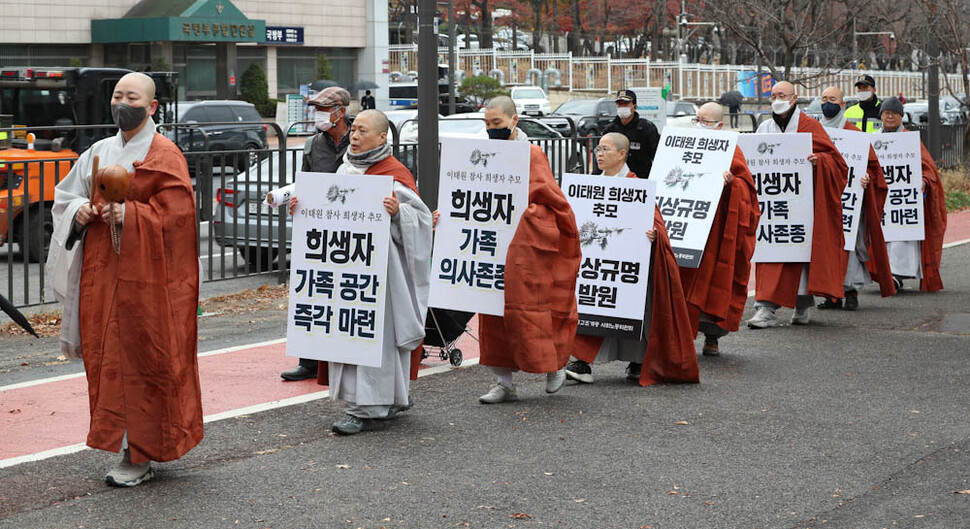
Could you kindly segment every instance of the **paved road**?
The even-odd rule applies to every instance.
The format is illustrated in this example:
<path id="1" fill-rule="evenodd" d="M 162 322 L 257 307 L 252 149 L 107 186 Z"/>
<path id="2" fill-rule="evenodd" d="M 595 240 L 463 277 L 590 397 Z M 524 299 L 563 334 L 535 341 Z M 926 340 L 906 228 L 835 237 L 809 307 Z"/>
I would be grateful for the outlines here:
<path id="1" fill-rule="evenodd" d="M 818 313 L 814 325 L 741 332 L 722 340 L 722 357 L 701 359 L 701 385 L 636 387 L 623 380 L 622 365 L 596 366 L 597 383 L 587 386 L 569 385 L 554 397 L 543 394 L 541 377 L 519 375 L 521 402 L 487 407 L 475 402 L 492 380 L 486 369 L 476 365 L 421 379 L 412 386 L 416 408 L 378 431 L 348 438 L 330 436 L 327 428 L 338 412 L 334 403 L 318 401 L 208 424 L 204 443 L 180 461 L 162 465 L 155 481 L 132 490 L 109 490 L 100 479 L 115 455 L 88 451 L 0 470 L 0 527 L 185 527 L 355 527 L 782 528 L 960 528 L 970 526 L 970 495 L 955 493 L 970 489 L 970 425 L 968 419 L 970 364 L 970 244 L 945 250 L 943 274 L 947 289 L 934 295 L 905 290 L 894 298 L 880 299 L 871 288 L 862 294 L 860 312 Z"/>

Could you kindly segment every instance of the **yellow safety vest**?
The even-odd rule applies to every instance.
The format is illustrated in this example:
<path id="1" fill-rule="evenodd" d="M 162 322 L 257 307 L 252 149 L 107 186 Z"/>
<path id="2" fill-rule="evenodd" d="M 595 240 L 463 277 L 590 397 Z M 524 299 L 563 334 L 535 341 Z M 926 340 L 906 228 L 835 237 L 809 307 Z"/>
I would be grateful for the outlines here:
<path id="1" fill-rule="evenodd" d="M 882 128 L 882 124 L 881 120 L 874 118 L 869 118 L 865 120 L 866 124 L 864 129 L 862 123 L 864 119 L 864 111 L 858 103 L 846 109 L 844 115 L 847 121 L 852 123 L 857 127 L 864 132 L 872 133 L 876 133 L 880 132 Z M 877 108 L 881 105 L 881 101 L 877 101 Z"/>

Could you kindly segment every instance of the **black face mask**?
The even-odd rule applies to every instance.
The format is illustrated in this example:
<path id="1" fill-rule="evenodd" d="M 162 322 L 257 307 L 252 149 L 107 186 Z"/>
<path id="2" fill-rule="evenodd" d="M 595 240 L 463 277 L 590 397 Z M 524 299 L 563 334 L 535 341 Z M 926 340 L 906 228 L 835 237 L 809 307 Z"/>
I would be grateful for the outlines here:
<path id="1" fill-rule="evenodd" d="M 145 120 L 147 113 L 147 108 L 133 106 L 123 103 L 111 104 L 111 113 L 113 121 L 122 131 L 127 132 L 134 130 Z"/>
<path id="2" fill-rule="evenodd" d="M 831 119 L 838 115 L 841 110 L 840 105 L 832 102 L 826 102 L 821 105 L 821 108 L 824 116 Z"/>
<path id="3" fill-rule="evenodd" d="M 492 129 L 488 129 L 487 132 L 490 139 L 497 140 L 507 140 L 511 137 L 512 129 L 508 128 L 494 128 Z"/>

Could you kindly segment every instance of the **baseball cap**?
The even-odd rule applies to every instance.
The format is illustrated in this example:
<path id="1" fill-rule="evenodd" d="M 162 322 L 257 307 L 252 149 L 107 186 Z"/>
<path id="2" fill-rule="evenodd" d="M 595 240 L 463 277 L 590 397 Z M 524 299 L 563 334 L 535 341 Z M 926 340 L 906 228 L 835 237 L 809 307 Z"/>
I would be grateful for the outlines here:
<path id="1" fill-rule="evenodd" d="M 872 76 L 866 75 L 860 75 L 855 82 L 855 86 L 866 85 L 871 86 L 869 87 L 875 88 L 876 84 Z"/>
<path id="2" fill-rule="evenodd" d="M 616 100 L 619 101 L 628 101 L 636 105 L 637 101 L 636 93 L 631 90 L 626 89 L 622 89 L 617 91 Z"/>

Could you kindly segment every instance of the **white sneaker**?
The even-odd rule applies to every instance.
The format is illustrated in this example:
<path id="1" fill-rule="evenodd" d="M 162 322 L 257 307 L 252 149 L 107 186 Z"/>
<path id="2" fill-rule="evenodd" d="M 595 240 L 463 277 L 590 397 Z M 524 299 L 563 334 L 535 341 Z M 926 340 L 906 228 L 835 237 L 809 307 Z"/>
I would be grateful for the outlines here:
<path id="1" fill-rule="evenodd" d="M 810 321 L 809 308 L 802 308 L 800 309 L 796 308 L 791 318 L 790 323 L 793 325 L 808 325 Z"/>
<path id="2" fill-rule="evenodd" d="M 515 388 L 507 386 L 501 383 L 497 383 L 493 386 L 492 386 L 486 394 L 479 397 L 479 401 L 484 404 L 492 404 L 504 402 L 514 401 L 518 400 Z"/>
<path id="3" fill-rule="evenodd" d="M 122 460 L 106 474 L 105 480 L 108 485 L 115 487 L 134 487 L 153 478 L 154 474 L 150 462 L 135 464 L 131 464 L 129 450 L 124 449 Z"/>
<path id="4" fill-rule="evenodd" d="M 565 369 L 561 369 L 552 373 L 547 373 L 546 387 L 545 391 L 550 394 L 558 392 L 562 387 L 565 381 L 566 377 Z"/>
<path id="5" fill-rule="evenodd" d="M 747 323 L 748 326 L 753 329 L 761 329 L 780 325 L 780 323 L 776 316 L 774 311 L 767 307 L 759 307 L 754 317 L 751 318 Z"/>

